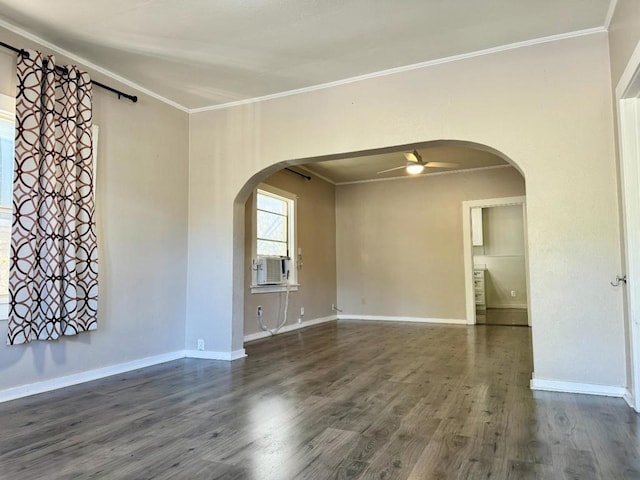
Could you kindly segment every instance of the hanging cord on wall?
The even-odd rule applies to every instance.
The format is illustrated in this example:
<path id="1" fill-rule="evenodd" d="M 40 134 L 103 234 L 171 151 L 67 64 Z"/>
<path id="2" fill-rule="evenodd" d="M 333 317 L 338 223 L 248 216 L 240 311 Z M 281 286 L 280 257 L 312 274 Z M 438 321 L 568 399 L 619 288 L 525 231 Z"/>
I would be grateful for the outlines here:
<path id="1" fill-rule="evenodd" d="M 106 85 L 94 80 L 91 80 L 91 83 L 99 87 L 115 93 L 119 99 L 123 97 L 135 103 L 139 100 L 137 96 L 128 94 L 114 88 Z M 29 52 L 23 49 L 19 49 L 10 45 L 0 41 L 0 46 L 10 50 L 28 59 L 30 56 Z M 61 66 L 56 66 L 56 70 L 57 70 L 64 74 L 67 73 L 67 69 Z M 46 59 L 45 61 L 45 67 L 46 65 Z"/>
<path id="2" fill-rule="evenodd" d="M 289 275 L 290 271 L 287 271 L 287 280 L 285 286 L 286 290 L 284 310 L 282 320 L 281 322 L 277 323 L 275 329 L 270 329 L 265 325 L 264 325 L 262 317 L 263 317 L 262 309 L 260 307 L 257 314 L 258 323 L 262 331 L 268 331 L 272 336 L 278 333 L 279 330 L 286 324 L 287 320 L 289 299 L 290 288 Z"/>

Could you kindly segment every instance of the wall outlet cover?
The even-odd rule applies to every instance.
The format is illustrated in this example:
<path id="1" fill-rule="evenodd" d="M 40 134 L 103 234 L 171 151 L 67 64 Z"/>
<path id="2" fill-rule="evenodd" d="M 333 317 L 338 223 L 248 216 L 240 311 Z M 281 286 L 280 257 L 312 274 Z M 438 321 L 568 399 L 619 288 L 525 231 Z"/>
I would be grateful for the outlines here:
<path id="1" fill-rule="evenodd" d="M 197 350 L 200 351 L 204 351 L 205 347 L 205 344 L 204 339 L 198 339 L 197 342 Z"/>

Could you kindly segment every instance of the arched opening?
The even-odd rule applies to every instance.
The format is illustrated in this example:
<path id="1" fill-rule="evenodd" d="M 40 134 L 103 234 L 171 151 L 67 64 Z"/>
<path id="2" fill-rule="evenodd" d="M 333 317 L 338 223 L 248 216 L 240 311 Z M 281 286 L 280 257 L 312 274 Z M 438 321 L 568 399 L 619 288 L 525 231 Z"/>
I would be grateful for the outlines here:
<path id="1" fill-rule="evenodd" d="M 309 308 L 310 297 L 290 303 L 287 324 L 292 330 L 310 321 L 331 319 L 337 313 L 342 318 L 387 319 L 448 323 L 469 323 L 466 310 L 469 293 L 464 285 L 473 281 L 465 267 L 465 250 L 462 202 L 525 195 L 524 175 L 518 165 L 498 151 L 486 145 L 456 140 L 440 140 L 318 158 L 309 158 L 280 162 L 254 175 L 236 196 L 234 215 L 234 331 L 241 330 L 246 340 L 267 335 L 258 328 L 256 308 L 260 306 L 270 327 L 277 325 L 282 317 L 283 292 L 271 291 L 268 296 L 252 290 L 251 271 L 255 253 L 250 244 L 255 226 L 252 199 L 256 188 L 268 178 L 277 189 L 284 190 L 295 181 L 305 189 L 314 182 L 331 182 L 336 194 L 336 244 L 333 262 L 337 263 L 334 302 L 326 294 L 322 300 L 324 308 Z M 520 268 L 524 278 L 517 289 L 501 284 L 496 286 L 495 278 L 488 276 L 487 283 L 492 295 L 501 294 L 504 305 L 485 300 L 485 306 L 498 308 L 509 307 L 528 309 L 528 268 Z M 426 162 L 450 162 L 458 158 L 459 167 L 450 169 L 434 167 L 433 172 L 410 177 L 403 172 L 403 153 L 420 151 Z M 297 265 L 303 277 L 311 260 L 305 245 L 298 245 L 291 255 L 297 257 L 304 266 Z M 385 211 L 395 221 L 394 225 L 381 225 Z M 344 233 L 347 224 L 359 231 L 359 237 Z M 365 247 L 357 242 L 368 235 L 376 239 Z M 370 179 L 372 171 L 386 170 L 390 168 L 400 167 Z M 510 255 L 514 259 L 514 252 L 494 252 L 484 256 Z M 376 206 L 371 204 L 376 195 L 386 200 Z M 300 282 L 300 289 L 309 288 L 308 279 Z M 347 208 L 357 217 L 350 219 L 345 216 Z M 520 261 L 527 261 L 523 244 Z M 369 221 L 358 222 L 356 218 L 369 216 Z M 377 274 L 382 279 L 373 283 L 371 277 Z M 291 167 L 303 176 L 284 170 Z M 297 290 L 291 296 L 297 298 L 303 295 Z M 487 253 L 475 247 L 476 253 Z M 303 175 L 313 178 L 309 183 Z M 409 249 L 418 255 L 408 254 Z"/>

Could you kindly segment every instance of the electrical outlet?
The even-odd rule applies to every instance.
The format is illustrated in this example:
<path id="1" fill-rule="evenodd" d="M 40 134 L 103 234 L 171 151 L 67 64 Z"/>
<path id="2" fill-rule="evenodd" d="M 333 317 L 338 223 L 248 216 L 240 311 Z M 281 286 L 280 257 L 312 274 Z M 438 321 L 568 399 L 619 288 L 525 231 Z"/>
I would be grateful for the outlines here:
<path id="1" fill-rule="evenodd" d="M 204 351 L 205 347 L 205 344 L 204 339 L 198 339 L 197 342 L 197 350 L 202 351 Z"/>
<path id="2" fill-rule="evenodd" d="M 511 297 L 516 297 L 516 292 L 517 294 L 516 290 L 511 290 L 510 293 Z"/>
<path id="3" fill-rule="evenodd" d="M 304 307 L 301 307 L 300 311 L 300 315 L 303 316 L 304 316 L 305 312 L 305 311 Z"/>
<path id="4" fill-rule="evenodd" d="M 262 316 L 262 306 L 258 306 L 257 309 L 257 316 Z"/>

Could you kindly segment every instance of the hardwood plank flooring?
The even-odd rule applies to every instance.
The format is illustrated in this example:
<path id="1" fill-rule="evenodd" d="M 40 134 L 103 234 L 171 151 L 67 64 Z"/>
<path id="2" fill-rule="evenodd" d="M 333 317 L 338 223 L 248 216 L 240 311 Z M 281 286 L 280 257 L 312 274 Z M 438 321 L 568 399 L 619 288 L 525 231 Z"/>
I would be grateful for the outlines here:
<path id="1" fill-rule="evenodd" d="M 532 391 L 528 387 L 532 369 L 530 328 L 503 326 L 456 326 L 349 321 L 339 321 L 247 344 L 248 358 L 232 362 L 185 359 L 10 402 L 0 404 L 0 479 L 223 479 L 227 480 L 348 479 L 640 479 L 640 419 L 621 399 Z"/>
<path id="2" fill-rule="evenodd" d="M 526 309 L 500 308 L 488 308 L 485 310 L 476 311 L 476 320 L 477 324 L 492 325 L 528 326 L 528 314 Z"/>

